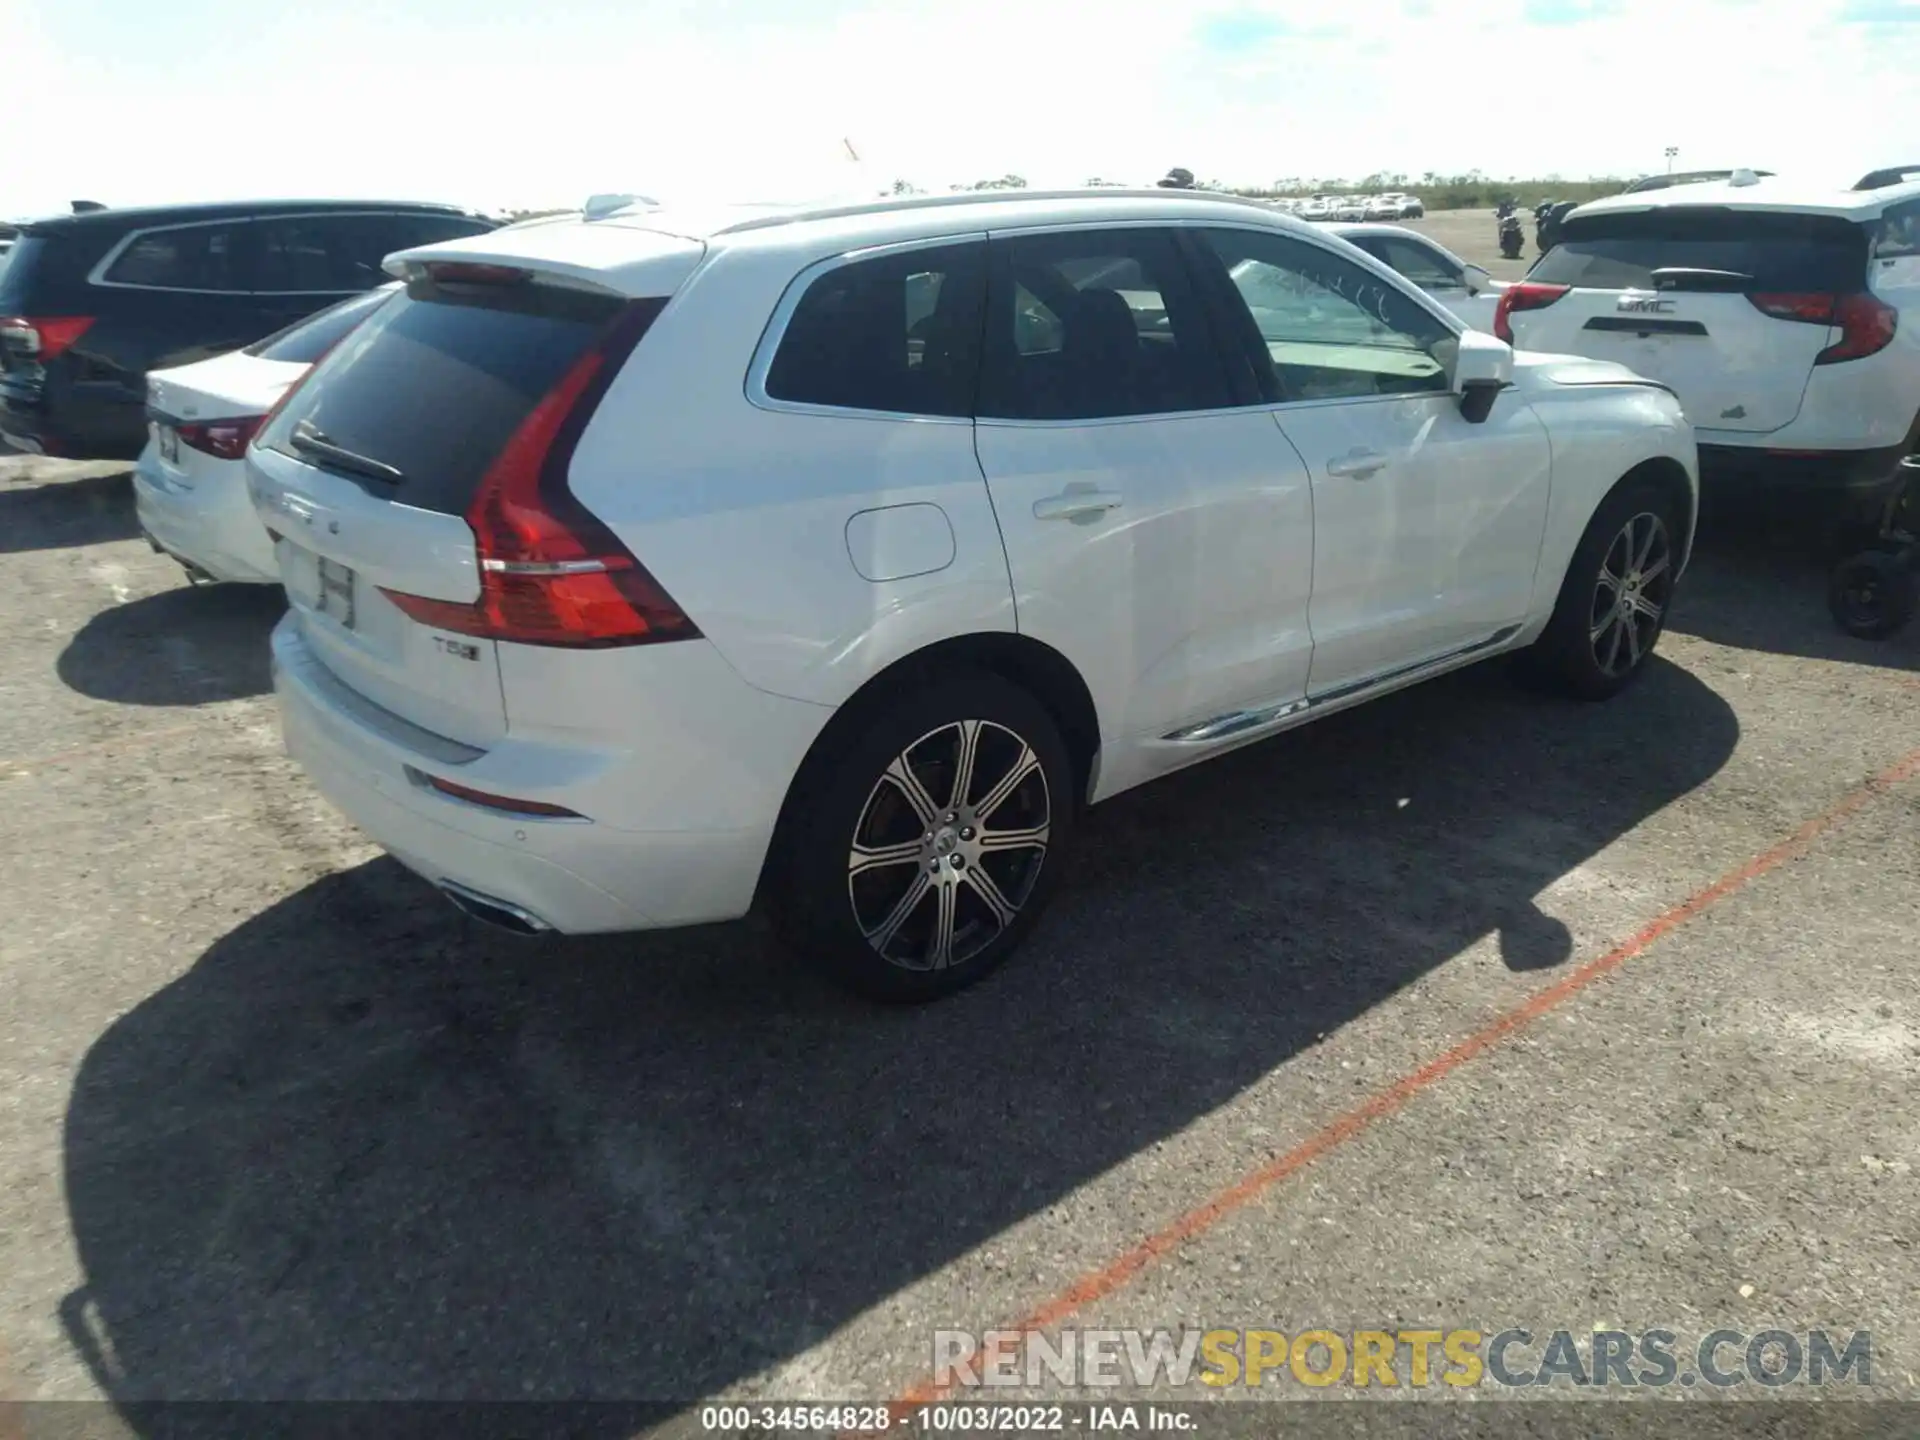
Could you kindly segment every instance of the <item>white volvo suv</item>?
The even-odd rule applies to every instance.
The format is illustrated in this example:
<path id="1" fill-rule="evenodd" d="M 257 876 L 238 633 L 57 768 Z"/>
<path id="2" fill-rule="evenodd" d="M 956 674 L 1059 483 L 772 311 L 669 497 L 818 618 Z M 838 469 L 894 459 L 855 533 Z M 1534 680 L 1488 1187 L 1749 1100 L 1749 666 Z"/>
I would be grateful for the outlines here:
<path id="1" fill-rule="evenodd" d="M 929 998 L 983 975 L 1020 941 L 1056 885 L 1083 808 L 1169 772 L 1467 663 L 1514 650 L 1577 696 L 1610 697 L 1645 665 L 1692 543 L 1697 485 L 1694 437 L 1671 393 L 1614 365 L 1522 354 L 1461 324 L 1387 267 L 1267 207 L 1213 196 L 1108 191 L 935 197 L 772 213 L 621 212 L 403 252 L 387 262 L 406 287 L 294 387 L 248 450 L 249 482 L 292 602 L 272 651 L 288 749 L 349 817 L 470 913 L 522 931 L 612 932 L 735 918 L 760 899 L 794 943 L 855 987 L 886 998 Z"/>

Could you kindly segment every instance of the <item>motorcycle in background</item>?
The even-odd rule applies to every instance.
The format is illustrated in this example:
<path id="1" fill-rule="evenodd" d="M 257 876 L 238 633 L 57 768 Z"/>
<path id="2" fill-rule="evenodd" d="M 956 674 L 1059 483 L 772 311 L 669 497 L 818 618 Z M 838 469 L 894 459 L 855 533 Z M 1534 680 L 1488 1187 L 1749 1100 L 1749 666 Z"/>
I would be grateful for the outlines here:
<path id="1" fill-rule="evenodd" d="M 1498 224 L 1498 240 L 1501 253 L 1507 260 L 1520 258 L 1524 242 L 1523 227 L 1513 202 L 1507 201 L 1501 204 L 1496 212 Z"/>
<path id="2" fill-rule="evenodd" d="M 1533 212 L 1536 250 L 1544 254 L 1547 248 L 1548 218 L 1558 202 L 1547 200 L 1535 206 Z"/>
<path id="3" fill-rule="evenodd" d="M 1536 222 L 1535 239 L 1539 253 L 1543 255 L 1559 243 L 1560 233 L 1564 220 L 1577 206 L 1579 202 L 1547 202 L 1536 210 Z"/>

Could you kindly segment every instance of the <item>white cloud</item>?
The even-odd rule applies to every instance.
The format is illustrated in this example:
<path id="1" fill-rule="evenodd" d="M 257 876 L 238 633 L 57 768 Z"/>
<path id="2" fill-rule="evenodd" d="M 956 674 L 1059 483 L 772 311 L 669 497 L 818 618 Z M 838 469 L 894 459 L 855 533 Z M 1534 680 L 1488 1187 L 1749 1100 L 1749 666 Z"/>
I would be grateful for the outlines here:
<path id="1" fill-rule="evenodd" d="M 0 45 L 9 74 L 0 214 L 57 208 L 80 196 L 121 203 L 261 194 L 381 194 L 444 198 L 488 206 L 564 204 L 605 188 L 794 195 L 899 175 L 935 186 L 1016 171 L 1039 183 L 1075 183 L 1092 174 L 1147 181 L 1175 163 L 1234 182 L 1392 170 L 1582 175 L 1658 168 L 1665 145 L 1679 145 L 1681 165 L 1743 164 L 1850 179 L 1871 165 L 1919 159 L 1920 26 L 1839 24 L 1838 7 L 1777 0 L 1602 0 L 1583 24 L 1531 25 L 1526 16 L 1575 8 L 1570 0 L 1331 6 L 1287 0 L 1178 9 L 1152 0 L 825 1 L 802 8 L 774 0 L 551 0 L 510 11 L 449 0 L 309 5 L 264 19 L 247 0 L 86 0 L 91 10 L 0 0 Z M 867 162 L 855 173 L 840 148 L 849 136 Z"/>

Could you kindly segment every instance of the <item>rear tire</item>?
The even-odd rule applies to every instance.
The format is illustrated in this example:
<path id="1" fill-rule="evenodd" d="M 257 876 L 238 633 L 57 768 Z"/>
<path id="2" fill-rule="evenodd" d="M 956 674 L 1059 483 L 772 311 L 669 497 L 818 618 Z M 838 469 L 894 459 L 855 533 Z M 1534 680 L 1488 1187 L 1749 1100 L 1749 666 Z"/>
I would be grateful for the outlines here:
<path id="1" fill-rule="evenodd" d="M 793 803 L 780 857 L 775 923 L 787 942 L 835 981 L 872 999 L 915 1003 L 947 995 L 984 978 L 1018 947 L 1052 896 L 1069 849 L 1076 807 L 1069 753 L 1049 712 L 1026 691 L 989 672 L 966 669 L 899 696 L 828 758 Z"/>
<path id="2" fill-rule="evenodd" d="M 1915 606 L 1915 592 L 1920 580 L 1904 557 L 1887 550 L 1868 550 L 1852 556 L 1836 566 L 1830 580 L 1829 607 L 1838 626 L 1856 638 L 1879 640 L 1894 634 L 1910 620 Z"/>
<path id="3" fill-rule="evenodd" d="M 1660 486 L 1636 482 L 1617 489 L 1603 501 L 1575 549 L 1550 623 L 1526 656 L 1526 669 L 1555 688 L 1583 700 L 1605 700 L 1621 692 L 1641 673 L 1665 626 L 1679 560 L 1675 506 Z"/>

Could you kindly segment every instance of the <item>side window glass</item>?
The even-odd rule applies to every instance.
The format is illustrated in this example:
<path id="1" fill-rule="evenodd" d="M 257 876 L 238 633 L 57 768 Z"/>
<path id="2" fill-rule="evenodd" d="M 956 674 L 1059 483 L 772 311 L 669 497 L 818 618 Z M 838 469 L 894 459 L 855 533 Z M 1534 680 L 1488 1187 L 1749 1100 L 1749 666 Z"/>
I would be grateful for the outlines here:
<path id="1" fill-rule="evenodd" d="M 464 216 L 421 214 L 415 215 L 397 214 L 367 218 L 367 224 L 375 228 L 374 247 L 380 252 L 375 258 L 376 264 L 387 255 L 401 250 L 489 232 L 491 226 Z"/>
<path id="2" fill-rule="evenodd" d="M 1461 273 L 1435 252 L 1415 242 L 1390 237 L 1383 240 L 1383 252 L 1378 252 L 1390 267 L 1423 289 L 1458 287 L 1463 283 Z"/>
<path id="3" fill-rule="evenodd" d="M 1446 391 L 1448 369 L 1457 340 L 1451 328 L 1398 289 L 1323 248 L 1279 234 L 1209 227 L 1202 233 L 1240 297 L 1271 373 L 1271 393 L 1286 401 L 1383 396 Z"/>
<path id="4" fill-rule="evenodd" d="M 1235 403 L 1206 316 L 1171 235 L 1163 230 L 1129 228 L 1014 237 L 995 241 L 994 273 L 988 296 L 987 356 L 982 369 L 980 415 L 993 418 L 1067 420 L 1175 413 L 1224 408 Z"/>
<path id="5" fill-rule="evenodd" d="M 1874 257 L 1880 260 L 1907 258 L 1920 255 L 1920 200 L 1888 208 L 1880 222 L 1874 246 Z"/>
<path id="6" fill-rule="evenodd" d="M 308 216 L 256 221 L 259 252 L 257 289 L 267 292 L 312 293 L 339 293 L 368 289 L 385 279 L 378 268 L 378 257 L 368 258 L 369 252 L 376 247 L 370 229 L 375 222 L 370 218 L 346 216 Z"/>
<path id="7" fill-rule="evenodd" d="M 102 277 L 106 282 L 154 288 L 208 291 L 239 291 L 247 289 L 240 261 L 242 226 L 205 225 L 153 231 L 134 240 Z"/>
<path id="8" fill-rule="evenodd" d="M 840 408 L 912 415 L 967 417 L 972 413 L 985 282 L 985 242 L 910 250 L 835 267 L 814 278 L 791 315 L 767 373 L 764 390 L 770 399 Z"/>

